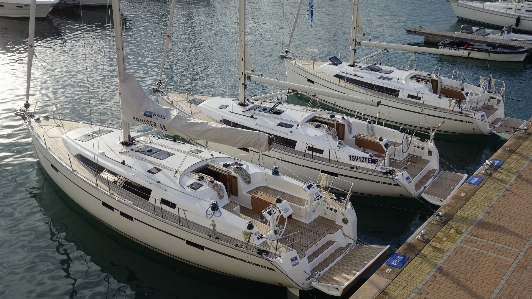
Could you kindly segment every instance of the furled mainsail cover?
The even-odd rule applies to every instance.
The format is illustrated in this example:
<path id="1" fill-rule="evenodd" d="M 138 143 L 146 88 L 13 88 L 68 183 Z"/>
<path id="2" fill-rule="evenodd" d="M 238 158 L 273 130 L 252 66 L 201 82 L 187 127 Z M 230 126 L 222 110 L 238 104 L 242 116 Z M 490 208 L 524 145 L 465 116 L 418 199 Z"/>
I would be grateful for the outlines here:
<path id="1" fill-rule="evenodd" d="M 266 151 L 270 150 L 268 142 L 268 135 L 264 133 L 230 127 L 199 120 L 195 118 L 177 113 L 173 110 L 162 106 L 150 99 L 133 75 L 126 73 L 123 81 L 120 85 L 121 108 L 124 119 L 129 122 L 137 122 L 152 127 L 169 135 L 178 135 L 191 138 L 197 140 L 204 140 L 222 144 L 239 148 L 245 148 L 249 147 L 254 148 L 260 151 Z"/>

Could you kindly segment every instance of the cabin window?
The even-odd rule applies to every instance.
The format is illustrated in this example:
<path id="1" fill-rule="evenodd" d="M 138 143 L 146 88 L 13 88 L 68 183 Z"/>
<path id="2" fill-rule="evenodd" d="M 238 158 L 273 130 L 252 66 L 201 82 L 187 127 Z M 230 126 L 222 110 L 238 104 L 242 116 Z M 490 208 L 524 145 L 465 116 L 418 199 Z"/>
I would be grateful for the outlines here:
<path id="1" fill-rule="evenodd" d="M 416 100 L 421 100 L 421 97 L 419 96 L 414 95 L 410 94 L 408 94 L 407 98 L 413 99 Z"/>
<path id="2" fill-rule="evenodd" d="M 127 180 L 126 180 L 121 187 L 125 190 L 139 197 L 149 201 L 149 200 L 152 190 L 148 188 L 134 182 Z"/>
<path id="3" fill-rule="evenodd" d="M 364 88 L 387 94 L 393 96 L 398 97 L 399 95 L 399 90 L 392 88 L 390 88 L 375 84 L 352 78 L 342 75 L 337 74 L 333 76 L 339 79 L 343 80 L 351 84 Z M 385 71 L 382 72 L 386 73 Z"/>
<path id="4" fill-rule="evenodd" d="M 281 122 L 276 125 L 282 127 L 287 128 L 291 128 L 295 125 L 288 123 Z"/>
<path id="5" fill-rule="evenodd" d="M 323 154 L 324 152 L 324 150 L 322 149 L 317 148 L 310 146 L 308 146 L 307 149 L 308 151 L 319 154 Z"/>
<path id="6" fill-rule="evenodd" d="M 381 76 L 377 79 L 390 81 L 393 79 L 391 77 Z"/>
<path id="7" fill-rule="evenodd" d="M 173 209 L 177 208 L 176 207 L 176 204 L 172 202 L 170 202 L 170 201 L 163 198 L 160 199 L 161 204 L 165 205 Z"/>
<path id="8" fill-rule="evenodd" d="M 120 212 L 120 215 L 125 218 L 131 221 L 135 220 L 133 218 L 133 217 L 123 212 Z"/>
<path id="9" fill-rule="evenodd" d="M 204 246 L 201 245 L 190 241 L 188 240 L 186 240 L 186 244 L 201 250 L 204 250 Z"/>
<path id="10" fill-rule="evenodd" d="M 258 131 L 254 129 L 237 123 L 235 122 L 230 121 L 225 119 L 222 119 L 222 123 L 228 126 L 234 127 L 237 128 L 249 130 L 254 131 Z"/>
<path id="11" fill-rule="evenodd" d="M 112 211 L 114 211 L 114 208 L 110 205 L 102 201 L 102 205 L 108 209 Z"/>
<path id="12" fill-rule="evenodd" d="M 203 152 L 203 150 L 196 148 L 195 149 L 191 149 L 189 152 L 193 153 L 198 154 L 202 152 Z"/>
<path id="13" fill-rule="evenodd" d="M 146 172 L 153 174 L 155 174 L 161 171 L 163 169 L 161 169 L 157 167 L 154 167 L 150 169 Z"/>
<path id="14" fill-rule="evenodd" d="M 289 139 L 284 137 L 278 136 L 274 136 L 274 142 L 276 143 L 290 148 L 295 149 L 297 142 L 297 141 Z"/>
<path id="15" fill-rule="evenodd" d="M 229 107 L 229 106 L 225 104 L 218 107 L 220 109 L 225 109 Z"/>

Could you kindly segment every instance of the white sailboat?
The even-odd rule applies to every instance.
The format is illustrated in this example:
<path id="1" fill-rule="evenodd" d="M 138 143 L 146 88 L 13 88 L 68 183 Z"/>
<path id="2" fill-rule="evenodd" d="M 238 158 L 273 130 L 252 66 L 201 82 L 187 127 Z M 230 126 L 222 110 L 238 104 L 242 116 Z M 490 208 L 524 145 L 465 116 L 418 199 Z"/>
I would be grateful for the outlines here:
<path id="1" fill-rule="evenodd" d="M 214 272 L 286 287 L 293 293 L 317 287 L 330 294 L 340 295 L 386 254 L 388 246 L 366 246 L 357 244 L 357 217 L 349 201 L 340 199 L 311 182 L 301 182 L 259 166 L 236 159 L 223 154 L 150 134 L 161 131 L 170 134 L 182 133 L 193 138 L 222 139 L 248 147 L 266 151 L 270 145 L 266 134 L 219 126 L 187 118 L 157 104 L 148 97 L 131 74 L 125 73 L 121 26 L 121 16 L 118 0 L 113 0 L 113 11 L 122 119 L 122 130 L 102 126 L 44 116 L 40 117 L 30 112 L 29 95 L 33 47 L 29 46 L 28 77 L 25 106 L 19 112 L 24 118 L 40 163 L 50 178 L 73 200 L 90 214 L 121 234 L 160 253 Z M 132 137 L 130 131 L 130 121 L 152 126 L 153 131 Z M 31 11 L 29 44 L 33 46 L 35 4 L 32 0 Z"/>
<path id="2" fill-rule="evenodd" d="M 329 62 L 323 62 L 294 59 L 284 53 L 287 80 L 292 83 L 308 86 L 318 86 L 325 89 L 334 90 L 344 94 L 368 98 L 382 103 L 379 107 L 372 106 L 343 99 L 325 96 L 317 96 L 320 100 L 327 104 L 354 114 L 361 113 L 378 117 L 388 124 L 428 131 L 432 126 L 442 124 L 437 132 L 453 134 L 486 134 L 497 133 L 496 128 L 505 121 L 503 96 L 505 88 L 504 82 L 489 78 L 481 77 L 478 85 L 469 84 L 463 80 L 445 78 L 438 73 L 428 73 L 417 71 L 401 70 L 393 67 L 355 62 L 355 53 L 357 44 L 383 47 L 390 49 L 409 50 L 408 46 L 388 44 L 378 45 L 372 42 L 357 42 L 355 38 L 363 32 L 361 19 L 357 0 L 354 0 L 353 11 L 349 62 L 343 62 L 336 57 L 331 57 Z M 425 48 L 413 47 L 418 52 Z"/>
<path id="3" fill-rule="evenodd" d="M 261 96 L 245 100 L 244 89 L 247 81 L 253 81 L 301 91 L 373 105 L 378 105 L 378 101 L 366 99 L 245 74 L 249 68 L 250 62 L 245 43 L 244 8 L 240 8 L 239 33 L 239 99 L 182 94 L 165 94 L 164 99 L 171 105 L 193 116 L 204 120 L 266 133 L 274 136 L 273 147 L 269 152 L 263 153 L 245 147 L 229 146 L 214 142 L 196 141 L 201 145 L 233 155 L 237 155 L 248 161 L 258 161 L 267 167 L 275 167 L 284 174 L 297 174 L 317 180 L 320 172 L 329 177 L 330 184 L 338 189 L 349 190 L 353 184 L 353 193 L 363 195 L 417 197 L 422 196 L 434 204 L 441 205 L 461 184 L 465 179 L 465 175 L 446 172 L 439 173 L 439 154 L 432 140 L 422 140 L 411 135 L 378 125 L 374 119 L 360 120 L 324 110 L 287 104 L 277 100 L 278 94 Z"/>
<path id="4" fill-rule="evenodd" d="M 524 0 L 510 0 L 488 1 L 477 1 L 455 0 L 450 0 L 451 5 L 457 17 L 457 18 L 474 22 L 499 26 L 512 26 L 519 30 L 532 32 L 532 2 Z"/>
<path id="5" fill-rule="evenodd" d="M 31 0 L 0 0 L 0 17 L 15 17 L 17 18 L 22 17 L 26 18 L 30 17 L 30 8 Z M 36 0 L 36 6 L 35 17 L 39 17 L 42 18 L 46 17 L 53 7 L 57 4 L 59 0 Z"/>

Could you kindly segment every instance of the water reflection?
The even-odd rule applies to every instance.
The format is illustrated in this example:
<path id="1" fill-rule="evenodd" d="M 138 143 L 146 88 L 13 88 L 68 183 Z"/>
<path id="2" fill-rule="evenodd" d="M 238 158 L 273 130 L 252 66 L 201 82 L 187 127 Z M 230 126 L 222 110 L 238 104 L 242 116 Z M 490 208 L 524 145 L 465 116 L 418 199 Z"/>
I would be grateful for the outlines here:
<path id="1" fill-rule="evenodd" d="M 42 206 L 46 216 L 50 218 L 50 240 L 56 243 L 56 252 L 62 256 L 59 264 L 67 279 L 71 281 L 72 288 L 69 292 L 69 297 L 82 296 L 90 289 L 103 297 L 154 298 L 221 298 L 280 298 L 286 293 L 284 288 L 238 279 L 204 270 L 178 261 L 155 252 L 113 231 L 75 204 L 53 181 L 46 179 L 39 202 Z M 103 290 L 95 286 L 108 283 L 108 289 Z"/>

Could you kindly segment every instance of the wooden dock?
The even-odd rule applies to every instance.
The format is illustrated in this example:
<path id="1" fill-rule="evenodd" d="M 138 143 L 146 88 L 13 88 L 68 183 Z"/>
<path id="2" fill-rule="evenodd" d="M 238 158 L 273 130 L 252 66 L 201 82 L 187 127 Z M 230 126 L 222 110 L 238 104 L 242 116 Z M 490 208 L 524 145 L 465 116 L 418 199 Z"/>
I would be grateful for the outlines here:
<path id="1" fill-rule="evenodd" d="M 532 265 L 532 224 L 530 213 L 532 208 L 532 135 L 527 130 L 523 130 L 509 139 L 490 159 L 496 159 L 504 162 L 499 168 L 481 166 L 474 175 L 483 179 L 479 185 L 465 184 L 438 210 L 445 212 L 444 218 L 433 216 L 418 229 L 395 253 L 409 257 L 406 264 L 400 268 L 391 267 L 385 263 L 350 297 L 351 299 L 374 298 L 438 298 L 444 296 L 448 298 L 532 298 L 532 287 L 530 275 L 530 265 Z M 422 229 L 427 231 L 425 242 L 417 237 Z"/>
<path id="2" fill-rule="evenodd" d="M 437 44 L 441 41 L 445 39 L 453 39 L 462 40 L 475 43 L 480 43 L 485 44 L 490 43 L 494 43 L 512 46 L 522 47 L 532 49 L 532 44 L 525 43 L 516 41 L 497 39 L 469 34 L 460 33 L 437 30 L 427 29 L 420 27 L 406 27 L 405 30 L 408 34 L 424 36 L 425 40 L 425 43 L 433 44 Z"/>

